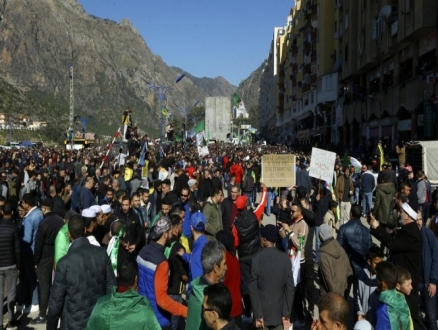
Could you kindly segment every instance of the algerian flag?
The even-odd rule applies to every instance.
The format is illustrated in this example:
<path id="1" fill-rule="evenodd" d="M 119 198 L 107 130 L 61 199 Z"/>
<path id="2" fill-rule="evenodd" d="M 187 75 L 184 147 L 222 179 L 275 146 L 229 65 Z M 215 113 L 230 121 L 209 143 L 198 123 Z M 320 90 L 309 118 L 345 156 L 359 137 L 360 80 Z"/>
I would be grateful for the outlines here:
<path id="1" fill-rule="evenodd" d="M 233 98 L 233 103 L 235 107 L 236 105 L 236 107 L 241 103 L 241 99 L 239 95 L 236 93 L 234 93 Z"/>

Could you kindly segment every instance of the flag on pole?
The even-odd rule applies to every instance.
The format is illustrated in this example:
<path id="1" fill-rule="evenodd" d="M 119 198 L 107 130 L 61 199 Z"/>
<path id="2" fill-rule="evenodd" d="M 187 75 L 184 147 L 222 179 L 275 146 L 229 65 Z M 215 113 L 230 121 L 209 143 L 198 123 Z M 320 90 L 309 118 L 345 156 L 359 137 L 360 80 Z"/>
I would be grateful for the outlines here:
<path id="1" fill-rule="evenodd" d="M 236 105 L 236 107 L 241 103 L 241 99 L 239 95 L 236 93 L 234 93 L 233 98 L 233 103 L 235 107 Z"/>
<path id="2" fill-rule="evenodd" d="M 141 151 L 141 153 L 138 161 L 138 165 L 140 166 L 144 166 L 145 162 L 146 146 L 147 142 L 145 142 Z"/>
<path id="3" fill-rule="evenodd" d="M 104 157 L 100 166 L 100 168 L 102 168 L 104 164 L 107 160 L 109 152 L 112 150 L 113 146 L 114 143 L 117 137 L 120 136 L 121 132 L 121 128 L 119 126 L 119 128 L 115 134 L 113 139 L 109 146 L 107 151 Z"/>

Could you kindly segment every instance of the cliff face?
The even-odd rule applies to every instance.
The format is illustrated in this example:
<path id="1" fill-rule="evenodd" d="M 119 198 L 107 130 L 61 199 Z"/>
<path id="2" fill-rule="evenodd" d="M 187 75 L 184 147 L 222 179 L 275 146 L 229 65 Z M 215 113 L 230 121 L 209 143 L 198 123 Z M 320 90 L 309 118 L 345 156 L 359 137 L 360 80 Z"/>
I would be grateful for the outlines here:
<path id="1" fill-rule="evenodd" d="M 249 77 L 241 81 L 237 89 L 237 94 L 241 97 L 244 102 L 246 108 L 253 106 L 258 106 L 260 91 L 260 82 L 261 82 L 263 63 L 261 66 L 251 73 Z"/>
<path id="2" fill-rule="evenodd" d="M 15 85 L 26 88 L 38 99 L 38 95 L 42 95 L 46 98 L 69 100 L 69 62 L 74 66 L 74 101 L 76 111 L 101 119 L 100 124 L 115 127 L 120 126 L 121 114 L 127 105 L 133 110 L 134 123 L 146 129 L 156 130 L 159 124 L 159 112 L 158 99 L 148 87 L 149 83 L 168 86 L 174 85 L 179 71 L 167 66 L 160 57 L 153 54 L 139 34 L 128 20 L 122 20 L 120 23 L 87 15 L 80 4 L 75 0 L 1 0 L 0 5 L 0 74 Z M 187 77 L 179 82 L 167 96 L 169 110 L 176 114 L 178 106 L 196 99 L 203 100 L 207 94 Z"/>
<path id="3" fill-rule="evenodd" d="M 231 96 L 235 92 L 237 87 L 228 82 L 227 80 L 220 76 L 215 78 L 203 77 L 201 78 L 195 77 L 188 73 L 186 73 L 186 77 L 187 77 L 199 88 L 205 91 L 208 95 L 213 97 L 218 96 Z M 184 71 L 181 69 L 176 67 L 172 67 L 177 71 L 182 73 Z"/>

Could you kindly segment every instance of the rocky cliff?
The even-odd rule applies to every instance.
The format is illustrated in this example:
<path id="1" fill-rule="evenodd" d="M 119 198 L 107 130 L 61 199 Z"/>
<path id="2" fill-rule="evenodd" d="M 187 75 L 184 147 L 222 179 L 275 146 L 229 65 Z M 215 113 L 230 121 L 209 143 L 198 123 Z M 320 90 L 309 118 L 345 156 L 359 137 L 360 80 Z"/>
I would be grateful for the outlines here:
<path id="1" fill-rule="evenodd" d="M 202 77 L 202 78 L 195 77 L 188 73 L 186 73 L 186 77 L 187 77 L 199 88 L 203 90 L 210 96 L 229 96 L 231 97 L 236 90 L 237 87 L 228 82 L 226 79 L 220 76 L 215 78 Z M 172 67 L 177 71 L 181 73 L 184 72 L 182 69 L 176 67 Z"/>
<path id="2" fill-rule="evenodd" d="M 203 100 L 209 94 L 193 82 L 188 76 L 175 85 L 175 80 L 180 71 L 167 66 L 160 57 L 153 54 L 143 39 L 130 22 L 125 19 L 118 23 L 110 20 L 98 18 L 87 14 L 76 0 L 1 0 L 0 5 L 0 75 L 13 84 L 29 90 L 36 99 L 40 98 L 67 106 L 63 111 L 68 111 L 69 90 L 69 62 L 74 66 L 74 100 L 76 112 L 99 118 L 98 125 L 105 125 L 107 134 L 112 134 L 110 127 L 114 128 L 120 125 L 121 115 L 126 106 L 130 106 L 133 111 L 134 123 L 138 123 L 140 127 L 156 132 L 159 125 L 159 111 L 158 99 L 148 87 L 150 83 L 167 86 L 176 85 L 167 95 L 169 110 L 175 113 L 178 105 L 183 105 L 196 99 Z"/>
<path id="3" fill-rule="evenodd" d="M 249 77 L 241 81 L 237 89 L 237 94 L 241 97 L 245 104 L 246 108 L 256 105 L 258 106 L 259 101 L 260 89 L 260 84 L 262 75 L 263 63 L 261 66 L 251 73 Z"/>

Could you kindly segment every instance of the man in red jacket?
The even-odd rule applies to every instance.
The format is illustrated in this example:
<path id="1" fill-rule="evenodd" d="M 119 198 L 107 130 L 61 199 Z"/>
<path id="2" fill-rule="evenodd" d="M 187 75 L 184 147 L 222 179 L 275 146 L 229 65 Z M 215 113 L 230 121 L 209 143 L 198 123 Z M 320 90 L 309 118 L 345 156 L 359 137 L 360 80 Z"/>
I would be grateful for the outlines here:
<path id="1" fill-rule="evenodd" d="M 234 174 L 236 178 L 235 180 L 235 184 L 241 184 L 242 179 L 244 172 L 242 168 L 239 163 L 235 160 L 232 160 L 233 164 L 230 169 L 230 177 Z"/>

